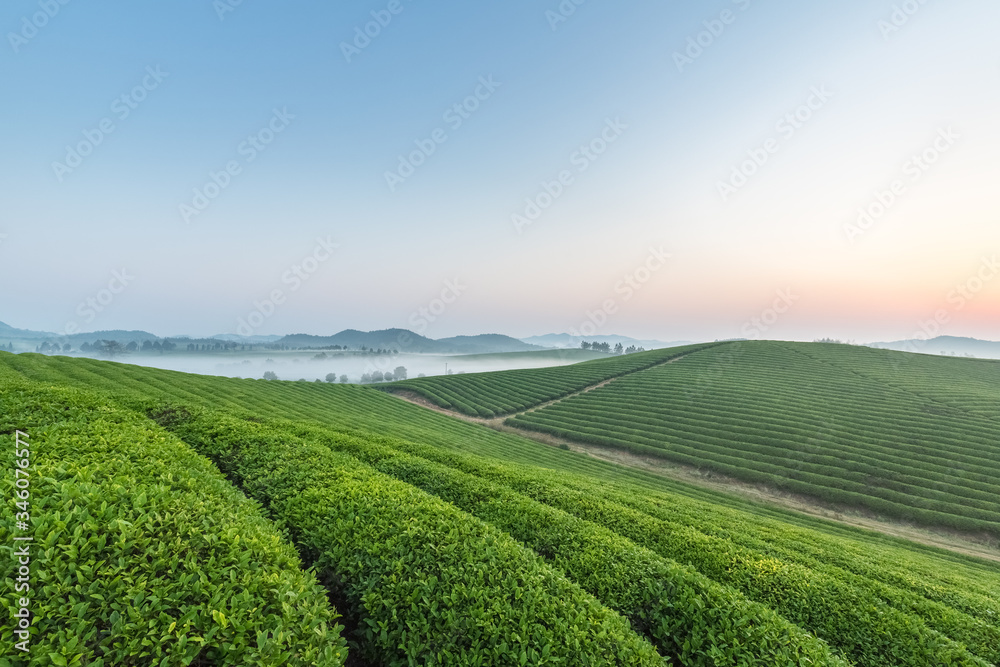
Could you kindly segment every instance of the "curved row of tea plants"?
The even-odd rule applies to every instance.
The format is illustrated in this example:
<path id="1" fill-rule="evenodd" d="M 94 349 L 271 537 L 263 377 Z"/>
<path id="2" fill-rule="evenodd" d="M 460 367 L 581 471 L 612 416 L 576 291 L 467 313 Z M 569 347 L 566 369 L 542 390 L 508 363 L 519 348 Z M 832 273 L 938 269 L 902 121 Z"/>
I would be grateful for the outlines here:
<path id="1" fill-rule="evenodd" d="M 846 369 L 868 380 L 905 390 L 925 398 L 943 408 L 954 408 L 962 412 L 994 420 L 998 418 L 997 405 L 1000 400 L 1000 360 L 959 358 L 926 354 L 914 354 L 842 345 L 817 345 L 789 344 L 788 347 L 802 354 Z"/>
<path id="2" fill-rule="evenodd" d="M 895 517 L 970 531 L 1000 532 L 1000 452 L 995 443 L 995 424 L 970 414 L 928 414 L 925 399 L 906 391 L 858 381 L 858 374 L 777 343 L 742 343 L 696 352 L 672 364 L 625 376 L 603 387 L 509 419 L 512 425 L 584 442 L 662 456 L 685 464 L 707 467 L 744 480 L 759 482 L 833 502 L 862 506 Z M 711 376 L 719 365 L 727 372 Z"/>
<path id="3" fill-rule="evenodd" d="M 16 664 L 117 666 L 146 664 L 281 665 L 343 665 L 347 650 L 337 619 L 314 575 L 301 571 L 299 556 L 258 509 L 223 478 L 211 463 L 146 419 L 104 404 L 98 397 L 75 390 L 33 387 L 5 380 L 0 387 L 0 463 L 5 471 L 2 487 L 10 517 L 27 510 L 30 528 L 11 533 L 11 522 L 0 522 L 0 577 L 6 584 L 0 633 L 5 650 L 0 662 L 12 658 Z M 28 599 L 32 617 L 27 653 L 13 648 L 24 636 L 16 636 L 20 595 Z M 15 448 L 15 430 L 26 432 L 27 449 Z M 13 477 L 23 460 L 28 476 Z M 29 556 L 13 554 L 27 544 Z M 31 542 L 13 540 L 15 536 L 34 538 Z M 16 490 L 28 493 L 25 500 L 15 496 Z"/>
<path id="4" fill-rule="evenodd" d="M 198 375 L 88 359 L 0 352 L 0 373 L 52 382 L 104 389 L 124 398 L 138 396 L 186 402 L 209 407 L 248 409 L 259 415 L 315 421 L 346 431 L 362 433 L 374 432 L 453 451 L 472 452 L 508 461 L 570 472 L 607 481 L 615 480 L 637 486 L 648 492 L 667 491 L 671 498 L 695 500 L 705 512 L 731 508 L 748 522 L 764 516 L 830 538 L 831 544 L 846 539 L 857 545 L 870 545 L 876 554 L 890 549 L 893 555 L 883 560 L 890 562 L 918 555 L 936 567 L 939 562 L 952 563 L 951 571 L 974 571 L 979 576 L 989 576 L 980 560 L 772 506 L 755 503 L 719 492 L 675 481 L 644 470 L 611 464 L 578 453 L 545 446 L 531 440 L 448 417 L 414 405 L 368 387 L 291 382 L 271 382 Z M 726 344 L 703 377 L 712 382 L 740 361 L 737 344 Z M 810 351 L 827 348 L 880 355 L 898 354 L 864 348 L 803 344 L 796 347 Z M 962 376 L 942 373 L 941 380 L 955 385 L 966 372 L 961 364 Z M 707 385 L 694 383 L 692 391 L 695 395 Z M 919 360 L 926 359 L 919 355 L 904 355 Z"/>
<path id="5" fill-rule="evenodd" d="M 814 563 L 862 577 L 865 583 L 886 584 L 894 590 L 893 598 L 911 600 L 915 596 L 946 605 L 990 626 L 978 643 L 990 642 L 1000 617 L 1000 568 L 996 564 L 842 526 L 826 525 L 818 531 L 814 520 L 792 523 L 788 512 L 770 513 L 765 507 L 757 507 L 758 513 L 749 513 L 747 505 L 727 506 L 716 501 L 717 496 L 665 492 L 653 485 L 636 486 L 640 478 L 612 481 L 599 475 L 588 475 L 569 470 L 542 470 L 535 467 L 504 463 L 497 469 L 497 460 L 391 439 L 394 448 L 479 476 L 503 475 L 499 479 L 508 479 L 516 473 L 519 484 L 535 483 L 548 487 L 564 487 L 597 498 L 606 498 L 641 510 L 658 518 L 666 518 L 694 527 L 703 532 L 769 553 L 781 553 L 782 558 L 810 566 Z M 932 615 L 925 618 L 929 623 L 935 621 Z"/>
<path id="6" fill-rule="evenodd" d="M 723 538 L 777 560 L 823 569 L 822 564 L 830 564 L 863 578 L 850 582 L 861 588 L 867 580 L 891 586 L 891 590 L 871 588 L 894 607 L 924 619 L 927 624 L 955 638 L 968 622 L 960 618 L 949 630 L 943 623 L 955 618 L 947 611 L 935 622 L 935 608 L 923 608 L 911 596 L 920 596 L 958 610 L 995 628 L 1000 580 L 996 566 L 963 556 L 747 502 L 636 470 L 623 468 L 451 418 L 417 407 L 367 387 L 317 385 L 310 383 L 253 381 L 200 376 L 83 359 L 0 354 L 0 373 L 15 366 L 19 373 L 51 381 L 103 387 L 125 397 L 143 396 L 224 408 L 241 407 L 259 415 L 319 422 L 366 437 L 373 431 L 434 446 L 395 442 L 390 446 L 476 474 L 455 451 L 470 451 L 566 471 L 570 474 L 531 469 L 532 480 L 547 487 L 557 483 L 583 489 L 596 497 L 614 481 L 618 502 L 630 506 L 626 499 L 656 498 L 666 518 L 677 513 L 676 522 L 687 523 L 710 535 Z M 990 634 L 963 640 L 981 654 Z M 808 548 L 809 563 L 795 555 Z M 749 536 L 760 536 L 758 543 L 747 543 Z M 691 358 L 670 365 L 671 370 Z"/>
<path id="7" fill-rule="evenodd" d="M 359 623 L 355 634 L 366 659 L 389 666 L 420 665 L 663 665 L 663 658 L 618 615 L 581 590 L 511 538 L 441 500 L 383 474 L 345 454 L 340 454 L 264 425 L 215 413 L 205 418 L 168 411 L 164 423 L 197 450 L 213 459 L 235 484 L 263 504 L 289 528 L 297 545 L 317 567 L 335 597 L 344 599 L 343 612 Z"/>
<path id="8" fill-rule="evenodd" d="M 472 452 L 608 481 L 615 480 L 642 488 L 644 493 L 667 491 L 672 503 L 693 501 L 700 513 L 735 512 L 742 522 L 778 521 L 783 525 L 800 527 L 802 534 L 824 538 L 830 556 L 842 552 L 834 546 L 848 540 L 864 553 L 892 553 L 881 560 L 889 564 L 917 557 L 936 573 L 944 570 L 937 563 L 950 562 L 949 572 L 975 572 L 956 587 L 950 579 L 943 580 L 940 587 L 954 593 L 967 589 L 976 580 L 995 575 L 995 567 L 984 572 L 982 561 L 770 506 L 759 505 L 640 470 L 622 467 L 451 418 L 396 399 L 367 387 L 290 382 L 269 382 L 195 375 L 109 362 L 32 354 L 14 355 L 0 352 L 0 372 L 65 384 L 106 389 L 123 397 L 139 396 L 186 402 L 217 408 L 243 408 L 263 416 L 284 417 L 321 422 L 343 431 L 374 432 L 453 451 Z M 832 348 L 883 355 L 882 351 L 859 348 L 805 344 L 799 347 L 810 349 Z M 912 563 L 898 570 L 905 579 Z M 732 366 L 736 356 L 721 359 Z"/>
<path id="9" fill-rule="evenodd" d="M 700 344 L 651 351 L 584 362 L 567 366 L 411 379 L 379 386 L 386 391 L 411 390 L 441 407 L 455 410 L 468 415 L 489 418 L 518 412 L 551 400 L 560 398 L 607 380 L 665 363 L 711 345 Z"/>
<path id="10" fill-rule="evenodd" d="M 814 570 L 792 561 L 784 561 L 682 525 L 639 512 L 624 503 L 602 499 L 601 485 L 574 480 L 583 491 L 570 488 L 537 473 L 457 454 L 443 454 L 428 447 L 384 440 L 382 449 L 372 443 L 347 443 L 342 436 L 325 434 L 322 429 L 288 425 L 300 435 L 308 435 L 334 448 L 343 448 L 366 460 L 397 460 L 387 464 L 393 475 L 428 486 L 459 505 L 482 503 L 481 509 L 497 522 L 505 515 L 491 503 L 504 498 L 508 506 L 518 503 L 515 497 L 498 490 L 496 484 L 608 529 L 664 557 L 694 566 L 698 571 L 770 607 L 788 619 L 818 635 L 862 665 L 987 665 L 943 633 L 929 629 L 928 622 L 950 631 L 973 644 L 992 660 L 997 652 L 994 627 L 942 605 L 915 605 L 918 609 L 897 609 L 856 578 L 836 575 L 833 571 Z M 393 456 L 384 447 L 395 447 L 442 462 L 479 478 L 483 488 L 477 491 L 475 482 L 453 478 L 439 467 L 428 475 L 426 462 Z M 580 538 L 568 536 L 566 526 L 550 527 L 552 535 L 521 538 L 535 548 L 542 543 L 542 552 L 551 552 L 559 535 L 580 545 Z M 900 591 L 897 597 L 912 603 L 917 596 Z M 503 528 L 508 531 L 526 530 L 504 521 Z M 604 557 L 611 560 L 613 551 L 606 551 Z M 573 571 L 559 563 L 572 576 Z"/>
<path id="11" fill-rule="evenodd" d="M 603 528 L 533 500 L 506 487 L 393 448 L 387 444 L 280 421 L 267 424 L 279 438 L 294 435 L 350 455 L 399 480 L 425 490 L 498 528 L 539 554 L 605 604 L 623 614 L 662 651 L 684 665 L 804 664 L 823 665 L 845 665 L 825 644 L 758 603 L 754 603 L 686 567 L 660 557 Z M 182 432 L 210 428 L 214 418 L 208 414 L 201 417 L 202 425 L 190 424 Z"/>
<path id="12" fill-rule="evenodd" d="M 977 594 L 967 579 L 958 585 L 963 594 L 956 596 L 954 588 L 943 588 L 932 584 L 936 574 L 948 573 L 928 571 L 922 576 L 910 569 L 906 577 L 892 576 L 885 566 L 872 567 L 872 551 L 851 550 L 848 543 L 828 544 L 781 526 L 758 523 L 753 531 L 747 531 L 735 515 L 731 521 L 719 521 L 719 514 L 687 511 L 668 498 L 626 492 L 592 485 L 578 485 L 578 490 L 626 505 L 662 522 L 663 526 L 675 532 L 694 529 L 714 540 L 721 540 L 760 557 L 770 558 L 804 567 L 813 572 L 864 591 L 901 611 L 918 616 L 929 627 L 965 645 L 974 653 L 992 663 L 1000 664 L 1000 601 L 986 596 L 988 588 Z"/>

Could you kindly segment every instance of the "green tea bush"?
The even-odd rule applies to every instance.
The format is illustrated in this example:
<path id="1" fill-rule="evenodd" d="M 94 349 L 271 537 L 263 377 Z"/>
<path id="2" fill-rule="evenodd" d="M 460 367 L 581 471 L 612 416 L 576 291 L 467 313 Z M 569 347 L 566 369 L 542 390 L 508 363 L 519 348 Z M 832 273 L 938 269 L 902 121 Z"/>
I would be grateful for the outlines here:
<path id="1" fill-rule="evenodd" d="M 330 446 L 349 450 L 361 459 L 376 461 L 380 456 L 378 446 L 385 446 L 428 458 L 492 482 L 597 525 L 602 526 L 662 556 L 691 566 L 707 577 L 735 589 L 823 639 L 846 656 L 862 665 L 964 665 L 981 667 L 989 663 L 940 632 L 930 629 L 919 616 L 895 609 L 873 591 L 841 578 L 773 557 L 703 534 L 692 528 L 656 519 L 617 501 L 602 499 L 601 484 L 578 482 L 580 489 L 567 488 L 538 472 L 409 443 L 387 440 L 360 443 L 315 427 L 287 424 L 298 436 L 311 437 Z M 976 638 L 988 656 L 996 652 L 986 642 L 995 633 L 981 623 Z M 438 482 L 431 476 L 424 476 L 424 483 L 436 488 L 447 483 L 448 472 L 437 469 Z M 399 469 L 412 471 L 424 464 L 409 461 Z M 503 528 L 517 536 L 517 525 L 506 521 Z M 961 625 L 963 631 L 976 632 L 976 622 Z M 503 494 L 495 487 L 489 487 L 495 497 Z M 468 482 L 469 488 L 476 489 L 476 483 Z"/>
<path id="2" fill-rule="evenodd" d="M 547 559 L 593 595 L 628 618 L 634 628 L 648 636 L 661 652 L 677 659 L 679 664 L 705 666 L 801 664 L 846 666 L 846 662 L 834 656 L 826 644 L 760 605 L 686 567 L 662 558 L 601 527 L 532 500 L 501 485 L 374 443 L 312 430 L 312 437 L 334 450 L 349 453 L 385 473 L 426 490 L 499 528 Z"/>
<path id="3" fill-rule="evenodd" d="M 335 597 L 344 600 L 344 611 L 359 624 L 354 635 L 366 660 L 385 665 L 532 665 L 599 666 L 662 665 L 664 661 L 650 644 L 638 636 L 621 616 L 605 607 L 506 534 L 409 485 L 381 473 L 347 455 L 299 439 L 269 425 L 204 413 L 167 424 L 172 430 L 199 451 L 212 458 L 231 479 L 288 526 L 301 550 L 314 562 Z"/>
<path id="4" fill-rule="evenodd" d="M 568 395 L 602 381 L 662 364 L 713 344 L 700 344 L 652 351 L 584 362 L 567 366 L 410 379 L 384 385 L 378 388 L 387 391 L 412 391 L 442 407 L 457 410 L 466 415 L 490 418 L 504 415 Z"/>
<path id="5" fill-rule="evenodd" d="M 124 665 L 344 665 L 347 646 L 324 592 L 312 573 L 302 572 L 298 555 L 253 503 L 231 486 L 211 463 L 149 421 L 74 390 L 33 388 L 4 381 L 0 391 L 0 464 L 4 469 L 2 488 L 10 513 L 23 511 L 14 506 L 14 429 L 28 432 L 30 447 L 29 490 L 30 529 L 13 532 L 11 522 L 0 523 L 0 571 L 6 590 L 0 636 L 4 649 L 0 664 L 119 666 Z M 33 615 L 28 653 L 14 649 L 15 577 L 19 559 L 12 557 L 14 535 L 34 537 L 30 545 L 29 607 Z"/>

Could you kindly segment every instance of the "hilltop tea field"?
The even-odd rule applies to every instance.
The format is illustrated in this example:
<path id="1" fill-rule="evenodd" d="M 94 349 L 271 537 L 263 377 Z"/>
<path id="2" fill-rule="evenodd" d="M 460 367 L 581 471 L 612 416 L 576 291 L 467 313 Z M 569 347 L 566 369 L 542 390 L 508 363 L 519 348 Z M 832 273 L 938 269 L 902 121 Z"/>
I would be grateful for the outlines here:
<path id="1" fill-rule="evenodd" d="M 843 345 L 738 341 L 669 348 L 548 368 L 430 377 L 369 386 L 212 377 L 81 358 L 0 352 L 0 426 L 6 519 L 0 525 L 4 585 L 1 665 L 63 665 L 634 666 L 1000 666 L 1000 561 L 901 539 L 667 476 L 627 461 L 649 459 L 794 496 L 800 500 L 964 540 L 1000 556 L 1000 362 L 926 356 Z M 617 464 L 587 454 L 597 450 L 622 454 Z"/>
<path id="2" fill-rule="evenodd" d="M 391 385 L 418 393 L 438 406 L 481 417 L 509 416 L 505 423 L 517 428 L 658 457 L 847 506 L 862 508 L 903 520 L 1000 538 L 1000 451 L 997 428 L 1000 417 L 1000 363 L 905 354 L 842 345 L 739 342 L 720 345 L 680 348 L 580 365 L 571 369 L 548 369 L 410 380 Z"/>

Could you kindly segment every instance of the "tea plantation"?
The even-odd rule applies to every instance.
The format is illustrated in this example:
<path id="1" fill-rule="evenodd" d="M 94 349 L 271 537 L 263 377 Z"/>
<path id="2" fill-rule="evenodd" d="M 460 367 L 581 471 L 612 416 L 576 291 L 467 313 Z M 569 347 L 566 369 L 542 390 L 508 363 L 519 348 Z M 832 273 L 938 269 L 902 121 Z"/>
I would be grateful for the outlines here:
<path id="1" fill-rule="evenodd" d="M 5 585 L 1 664 L 60 665 L 976 665 L 1000 665 L 1000 568 L 997 564 L 741 500 L 449 417 L 368 387 L 214 378 L 83 359 L 0 353 L 0 435 L 8 518 L 0 527 Z M 931 359 L 837 346 L 772 343 L 728 343 L 638 354 L 553 369 L 487 374 L 408 381 L 399 384 L 432 400 L 450 391 L 478 416 L 516 413 L 512 423 L 669 456 L 678 451 L 708 466 L 735 465 L 774 484 L 808 481 L 823 492 L 855 493 L 930 522 L 990 532 L 994 523 L 991 462 L 999 458 L 994 421 L 1000 393 L 1000 363 Z M 19 568 L 14 537 L 31 537 L 29 652 L 18 651 Z M 17 528 L 16 430 L 30 435 L 30 522 Z M 891 475 L 899 487 L 874 484 L 869 478 Z M 860 473 L 865 491 L 847 486 Z"/>
<path id="2" fill-rule="evenodd" d="M 1000 448 L 996 431 L 1000 412 L 1000 362 L 941 358 L 842 345 L 759 342 L 735 342 L 704 348 L 676 348 L 684 357 L 633 372 L 623 372 L 611 383 L 511 416 L 508 425 L 553 435 L 573 441 L 649 455 L 832 503 L 914 523 L 1000 537 Z M 494 375 L 512 379 L 511 373 L 413 380 L 389 386 L 416 390 L 425 382 L 432 390 L 423 392 L 428 398 L 464 390 L 462 401 L 477 410 L 494 409 L 493 396 L 475 391 Z M 542 376 L 525 370 L 519 377 L 525 392 L 549 386 Z"/>

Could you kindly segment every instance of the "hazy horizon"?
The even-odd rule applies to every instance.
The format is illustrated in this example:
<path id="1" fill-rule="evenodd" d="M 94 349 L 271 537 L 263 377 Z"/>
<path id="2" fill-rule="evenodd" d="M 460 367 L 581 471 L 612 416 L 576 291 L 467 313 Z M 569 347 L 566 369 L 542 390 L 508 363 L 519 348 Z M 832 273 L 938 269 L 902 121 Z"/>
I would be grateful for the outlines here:
<path id="1" fill-rule="evenodd" d="M 707 342 L 719 340 L 768 340 L 794 342 L 812 342 L 830 339 L 845 343 L 864 345 L 912 340 L 927 340 L 942 336 L 991 342 L 1000 342 L 1000 337 L 983 338 L 951 332 L 940 332 L 929 335 L 929 326 L 927 331 L 918 330 L 907 337 L 876 339 L 867 340 L 853 337 L 839 338 L 828 336 L 817 336 L 810 338 L 780 338 L 763 335 L 748 337 L 740 335 L 692 340 L 674 339 L 653 336 L 642 337 L 626 332 L 614 330 L 601 331 L 591 334 L 580 332 L 573 334 L 567 331 L 551 331 L 519 335 L 503 331 L 471 331 L 464 333 L 426 337 L 435 340 L 466 336 L 471 337 L 483 335 L 500 335 L 523 341 L 546 336 L 574 336 L 585 339 L 627 338 L 639 341 L 655 341 L 665 343 L 684 343 Z M 76 334 L 92 334 L 107 331 L 142 331 L 163 339 L 182 340 L 186 339 L 199 340 L 223 336 L 240 335 L 233 332 L 218 332 L 201 334 L 179 333 L 165 333 L 140 326 L 126 326 L 113 329 L 102 329 L 80 330 Z M 365 331 L 354 327 L 322 332 L 289 331 L 276 334 L 252 334 L 256 336 L 274 336 L 279 338 L 284 336 L 307 335 L 322 337 L 331 337 L 341 332 L 350 330 L 368 333 L 395 329 L 413 331 L 404 326 Z M 484 352 L 452 353 L 437 352 L 425 353 L 407 352 L 412 355 L 443 356 L 480 355 Z M 16 329 L 35 331 L 45 331 L 16 325 L 0 320 L 0 322 Z M 753 334 L 756 321 L 760 318 L 754 318 L 748 323 Z M 566 348 L 541 346 L 546 349 L 557 350 Z M 62 332 L 44 332 L 58 334 Z M 247 341 L 252 337 L 244 337 Z"/>
<path id="2" fill-rule="evenodd" d="M 1000 154 L 1000 61 L 994 33 L 1000 6 L 982 0 L 778 5 L 736 0 L 694 6 L 516 1 L 495 5 L 433 5 L 391 0 L 336 7 L 309 0 L 274 6 L 228 0 L 86 4 L 13 0 L 0 9 L 5 38 L 0 72 L 11 94 L 0 112 L 9 136 L 0 171 L 7 189 L 0 227 L 0 275 L 6 284 L 0 319 L 14 327 L 48 331 L 131 329 L 201 337 L 247 329 L 259 335 L 405 328 L 433 338 L 494 332 L 520 337 L 564 332 L 674 341 L 752 337 L 806 341 L 826 337 L 869 343 L 943 334 L 994 340 L 1000 304 L 995 156 Z"/>

